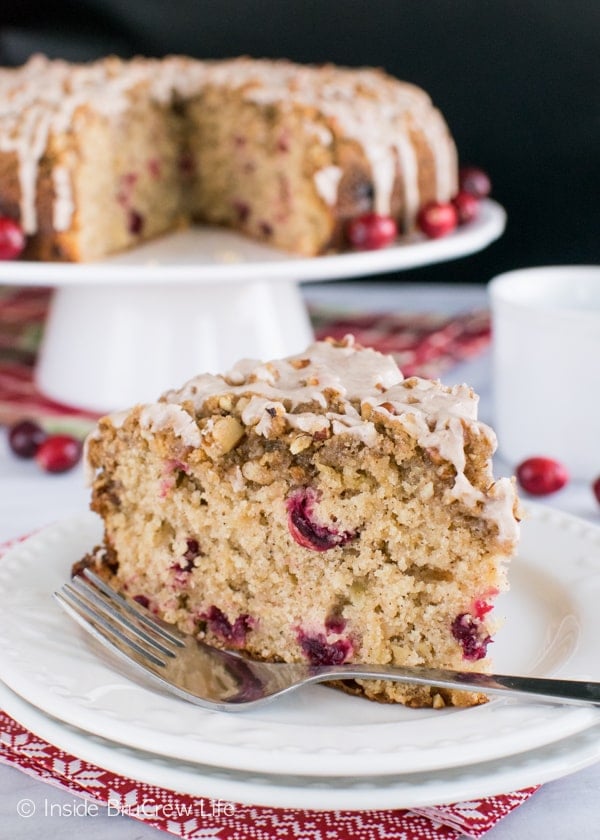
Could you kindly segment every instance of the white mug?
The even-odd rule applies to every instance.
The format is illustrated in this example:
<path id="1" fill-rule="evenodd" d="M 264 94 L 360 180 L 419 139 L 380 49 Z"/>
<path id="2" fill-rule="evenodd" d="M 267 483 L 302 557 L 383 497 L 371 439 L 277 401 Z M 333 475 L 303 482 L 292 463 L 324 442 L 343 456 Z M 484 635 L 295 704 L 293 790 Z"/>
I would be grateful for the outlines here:
<path id="1" fill-rule="evenodd" d="M 488 286 L 491 300 L 494 409 L 494 424 L 498 439 L 500 455 L 515 467 L 523 460 L 532 456 L 546 456 L 561 461 L 574 479 L 593 480 L 600 475 L 600 266 L 553 266 L 512 271 L 494 278 Z"/>

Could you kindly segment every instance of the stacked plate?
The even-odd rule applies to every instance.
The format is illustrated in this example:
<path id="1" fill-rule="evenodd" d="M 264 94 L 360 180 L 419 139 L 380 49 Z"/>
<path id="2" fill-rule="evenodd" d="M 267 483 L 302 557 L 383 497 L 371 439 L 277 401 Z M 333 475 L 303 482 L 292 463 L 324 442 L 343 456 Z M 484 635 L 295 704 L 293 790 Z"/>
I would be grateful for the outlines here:
<path id="1" fill-rule="evenodd" d="M 416 710 L 371 703 L 321 686 L 308 687 L 257 710 L 226 714 L 202 710 L 134 680 L 62 612 L 51 596 L 69 575 L 70 566 L 100 540 L 99 522 L 90 514 L 54 525 L 16 547 L 0 562 L 0 680 L 0 705 L 20 723 L 62 749 L 121 775 L 194 795 L 264 806 L 351 810 L 419 807 L 493 795 L 549 781 L 600 760 L 600 709 L 556 706 L 500 700 L 472 709 Z M 600 529 L 555 510 L 536 506 L 527 511 L 519 554 L 511 569 L 511 592 L 499 598 L 497 612 L 506 620 L 493 645 L 496 671 L 600 680 L 600 664 L 595 650 L 600 633 Z"/>

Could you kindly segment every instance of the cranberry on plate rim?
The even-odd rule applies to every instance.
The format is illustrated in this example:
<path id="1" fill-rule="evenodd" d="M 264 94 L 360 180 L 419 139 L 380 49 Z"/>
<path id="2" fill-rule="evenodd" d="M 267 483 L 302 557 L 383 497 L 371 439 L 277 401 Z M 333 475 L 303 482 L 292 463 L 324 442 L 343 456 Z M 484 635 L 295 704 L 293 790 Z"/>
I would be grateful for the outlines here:
<path id="1" fill-rule="evenodd" d="M 397 237 L 398 233 L 397 224 L 391 216 L 369 212 L 349 220 L 346 227 L 346 236 L 348 241 L 354 248 L 362 250 L 374 250 L 382 248 L 392 243 Z"/>
<path id="2" fill-rule="evenodd" d="M 459 188 L 460 192 L 466 192 L 477 198 L 484 198 L 490 195 L 492 187 L 490 179 L 486 172 L 482 169 L 471 165 L 461 166 L 459 173 Z"/>
<path id="3" fill-rule="evenodd" d="M 25 237 L 21 226 L 13 219 L 9 217 L 0 216 L 0 260 L 13 260 L 19 257 L 25 246 Z"/>
<path id="4" fill-rule="evenodd" d="M 446 236 L 458 227 L 474 221 L 478 217 L 481 199 L 489 196 L 491 189 L 491 180 L 485 171 L 477 167 L 471 166 L 463 166 L 459 171 L 459 190 L 449 201 L 432 201 L 424 205 L 420 210 L 417 217 L 417 227 L 428 237 L 434 239 Z"/>
<path id="5" fill-rule="evenodd" d="M 441 202 L 435 201 L 427 204 L 419 211 L 417 218 L 417 224 L 420 230 L 428 237 L 432 239 L 436 239 L 445 236 L 451 232 L 457 227 L 459 218 L 457 210 L 452 202 Z"/>

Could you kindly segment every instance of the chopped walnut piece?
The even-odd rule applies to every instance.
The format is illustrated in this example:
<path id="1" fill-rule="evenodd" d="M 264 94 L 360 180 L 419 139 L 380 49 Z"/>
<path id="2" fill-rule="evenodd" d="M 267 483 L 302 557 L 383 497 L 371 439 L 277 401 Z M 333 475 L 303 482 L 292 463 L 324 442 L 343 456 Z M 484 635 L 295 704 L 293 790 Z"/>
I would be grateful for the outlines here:
<path id="1" fill-rule="evenodd" d="M 245 479 L 260 485 L 268 485 L 274 482 L 274 473 L 267 465 L 263 465 L 255 461 L 248 461 L 241 468 L 242 474 Z"/>
<path id="2" fill-rule="evenodd" d="M 219 408 L 225 411 L 230 412 L 233 407 L 233 400 L 232 395 L 228 394 L 220 397 L 218 402 Z"/>
<path id="3" fill-rule="evenodd" d="M 226 454 L 232 450 L 242 438 L 245 432 L 244 428 L 238 420 L 231 416 L 224 416 L 216 419 L 212 425 L 208 426 L 202 436 L 202 444 L 208 455 L 213 459 L 218 458 Z"/>
<path id="4" fill-rule="evenodd" d="M 303 369 L 310 365 L 310 359 L 306 358 L 302 359 L 293 359 L 289 362 L 294 369 L 299 370 Z"/>
<path id="5" fill-rule="evenodd" d="M 432 482 L 428 482 L 421 490 L 419 494 L 420 499 L 425 502 L 433 498 L 434 492 L 434 487 Z"/>
<path id="6" fill-rule="evenodd" d="M 397 413 L 393 404 L 389 402 L 385 402 L 380 404 L 380 407 L 384 409 L 391 414 L 395 415 Z"/>
<path id="7" fill-rule="evenodd" d="M 311 435 L 307 434 L 300 434 L 294 438 L 291 442 L 290 447 L 290 452 L 295 455 L 305 450 L 311 446 L 313 439 Z"/>

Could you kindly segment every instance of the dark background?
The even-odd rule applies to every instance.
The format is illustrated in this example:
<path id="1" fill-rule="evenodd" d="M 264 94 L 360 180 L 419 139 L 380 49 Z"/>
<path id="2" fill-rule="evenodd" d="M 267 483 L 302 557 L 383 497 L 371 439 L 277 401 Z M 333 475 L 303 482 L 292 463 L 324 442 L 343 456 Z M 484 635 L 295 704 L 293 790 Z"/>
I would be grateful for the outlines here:
<path id="1" fill-rule="evenodd" d="M 94 58 L 108 53 L 158 55 L 177 52 L 203 57 L 246 55 L 290 58 L 298 61 L 377 65 L 426 89 L 443 112 L 456 139 L 462 162 L 478 164 L 491 173 L 494 197 L 508 210 L 508 227 L 502 239 L 481 253 L 447 264 L 414 270 L 389 279 L 467 282 L 484 282 L 500 271 L 533 264 L 600 263 L 600 2 L 593 0 L 320 0 L 73 0 L 69 2 L 0 0 L 0 63 L 20 64 L 34 51 L 74 60 Z"/>

